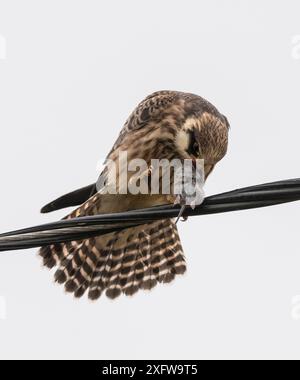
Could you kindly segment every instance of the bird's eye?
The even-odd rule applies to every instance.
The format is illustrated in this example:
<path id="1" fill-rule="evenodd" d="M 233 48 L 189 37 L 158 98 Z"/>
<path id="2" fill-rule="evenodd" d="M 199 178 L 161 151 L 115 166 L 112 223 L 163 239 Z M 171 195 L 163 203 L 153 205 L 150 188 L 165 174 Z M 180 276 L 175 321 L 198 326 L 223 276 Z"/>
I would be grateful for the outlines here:
<path id="1" fill-rule="evenodd" d="M 197 157 L 199 157 L 201 152 L 200 151 L 200 147 L 195 135 L 195 132 L 193 131 L 189 131 L 189 136 L 190 134 L 189 141 L 189 146 L 187 150 L 187 153 L 190 155 Z"/>

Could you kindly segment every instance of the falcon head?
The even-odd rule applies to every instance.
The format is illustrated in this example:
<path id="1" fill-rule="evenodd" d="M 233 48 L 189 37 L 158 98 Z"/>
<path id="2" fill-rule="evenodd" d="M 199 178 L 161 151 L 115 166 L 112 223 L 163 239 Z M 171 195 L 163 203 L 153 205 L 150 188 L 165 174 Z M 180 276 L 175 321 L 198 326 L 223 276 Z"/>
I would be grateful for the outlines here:
<path id="1" fill-rule="evenodd" d="M 129 160 L 139 158 L 147 162 L 149 167 L 152 159 L 167 160 L 171 163 L 174 159 L 185 160 L 203 160 L 201 185 L 212 171 L 217 162 L 221 160 L 227 152 L 229 123 L 225 117 L 210 103 L 201 97 L 193 94 L 174 91 L 160 91 L 152 94 L 142 101 L 133 112 L 128 119 L 120 135 L 109 156 L 114 161 L 118 160 L 119 151 L 127 151 Z M 199 183 L 196 170 L 190 174 L 184 183 Z M 175 182 L 176 176 L 170 179 Z"/>
<path id="2" fill-rule="evenodd" d="M 185 119 L 175 138 L 175 145 L 179 155 L 185 159 L 190 159 L 194 160 L 198 159 L 202 159 L 204 163 L 205 178 L 207 178 L 215 166 L 226 154 L 228 146 L 228 138 L 229 124 L 227 118 L 218 112 L 217 109 L 205 100 L 197 96 L 196 95 L 192 102 L 192 110 Z"/>

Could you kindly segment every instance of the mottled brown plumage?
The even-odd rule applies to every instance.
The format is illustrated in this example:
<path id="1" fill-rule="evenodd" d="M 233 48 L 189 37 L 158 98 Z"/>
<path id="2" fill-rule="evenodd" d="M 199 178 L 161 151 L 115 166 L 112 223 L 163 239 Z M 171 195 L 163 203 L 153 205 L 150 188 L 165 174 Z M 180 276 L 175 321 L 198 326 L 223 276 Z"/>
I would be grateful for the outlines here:
<path id="1" fill-rule="evenodd" d="M 115 298 L 121 294 L 132 295 L 140 289 L 152 289 L 158 282 L 167 283 L 172 281 L 176 275 L 185 273 L 186 265 L 176 225 L 173 220 L 165 220 L 134 228 L 129 228 L 120 232 L 64 244 L 57 244 L 41 248 L 40 253 L 46 266 L 50 268 L 56 267 L 55 279 L 58 283 L 65 284 L 65 290 L 80 298 L 87 291 L 90 299 L 97 299 L 104 291 L 109 298 Z M 172 91 L 161 91 L 150 95 L 140 103 L 128 119 L 108 157 L 112 160 L 117 160 L 120 151 L 128 151 L 128 160 L 141 157 L 150 165 L 151 158 L 181 159 L 204 158 L 206 177 L 210 174 L 216 163 L 226 154 L 229 124 L 226 118 L 218 112 L 216 108 L 204 99 L 196 95 Z M 174 195 L 124 195 L 120 194 L 112 195 L 105 194 L 100 190 L 66 218 L 125 211 L 174 202 Z M 195 141 L 191 147 L 191 135 Z"/>

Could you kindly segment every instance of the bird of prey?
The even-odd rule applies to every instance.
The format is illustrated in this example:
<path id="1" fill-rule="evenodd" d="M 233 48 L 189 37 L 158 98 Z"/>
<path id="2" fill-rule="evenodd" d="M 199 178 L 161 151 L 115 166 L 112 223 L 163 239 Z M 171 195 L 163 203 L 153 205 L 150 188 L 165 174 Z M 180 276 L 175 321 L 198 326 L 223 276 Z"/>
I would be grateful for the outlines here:
<path id="1" fill-rule="evenodd" d="M 66 291 L 73 293 L 75 297 L 80 297 L 87 291 L 89 299 L 96 300 L 104 293 L 112 300 L 122 294 L 132 295 L 141 289 L 150 290 L 158 283 L 169 283 L 178 275 L 182 275 L 186 270 L 186 263 L 175 220 L 168 219 L 126 229 L 105 235 L 72 242 L 54 244 L 41 248 L 39 253 L 43 260 L 43 264 L 49 268 L 56 267 L 55 281 L 64 285 Z M 150 159 L 200 159 L 204 160 L 204 170 L 206 179 L 215 166 L 225 155 L 227 151 L 229 124 L 226 118 L 210 103 L 201 97 L 193 94 L 174 91 L 159 91 L 150 95 L 139 104 L 127 120 L 117 140 L 108 156 L 110 160 L 115 161 L 121 151 L 127 151 L 128 159 L 141 158 L 150 164 Z M 65 219 L 78 217 L 121 212 L 172 203 L 175 201 L 175 194 L 123 194 L 119 193 L 109 194 L 91 185 L 66 195 L 49 204 L 42 209 L 43 213 L 70 206 L 81 205 Z"/>

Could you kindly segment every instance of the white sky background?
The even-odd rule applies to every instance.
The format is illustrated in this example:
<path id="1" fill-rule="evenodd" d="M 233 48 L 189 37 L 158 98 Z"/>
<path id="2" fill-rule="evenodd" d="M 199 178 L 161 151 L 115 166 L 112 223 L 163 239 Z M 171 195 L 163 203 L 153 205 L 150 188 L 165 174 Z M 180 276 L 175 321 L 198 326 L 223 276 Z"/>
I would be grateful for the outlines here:
<path id="1" fill-rule="evenodd" d="M 65 1 L 0 1 L 0 93 L 1 167 L 0 232 L 56 220 L 67 211 L 45 216 L 39 214 L 40 207 L 64 193 L 93 182 L 96 178 L 96 162 L 107 154 L 127 117 L 138 102 L 154 90 L 169 89 L 193 92 L 210 100 L 227 116 L 231 124 L 229 152 L 207 182 L 206 195 L 243 186 L 300 176 L 299 161 L 300 119 L 299 106 L 300 84 L 300 44 L 299 1 L 278 2 L 270 1 L 155 0 Z M 140 292 L 132 298 L 123 297 L 114 302 L 102 298 L 94 304 L 84 299 L 79 301 L 63 293 L 63 287 L 53 284 L 53 275 L 43 268 L 35 250 L 0 253 L 0 358 L 173 359 L 300 358 L 300 258 L 299 235 L 300 202 L 273 208 L 194 218 L 179 227 L 188 262 L 188 274 L 168 286 L 158 286 L 149 294 Z"/>

